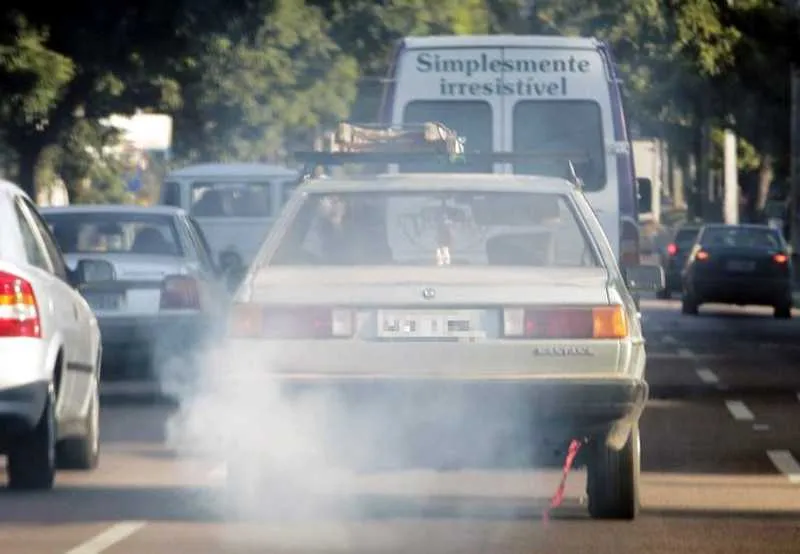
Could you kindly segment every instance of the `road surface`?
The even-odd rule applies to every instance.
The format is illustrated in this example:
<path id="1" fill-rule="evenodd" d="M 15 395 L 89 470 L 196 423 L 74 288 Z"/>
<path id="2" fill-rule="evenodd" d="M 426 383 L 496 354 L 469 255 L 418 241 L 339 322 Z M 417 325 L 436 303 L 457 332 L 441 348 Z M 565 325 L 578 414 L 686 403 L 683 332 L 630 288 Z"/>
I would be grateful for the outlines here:
<path id="1" fill-rule="evenodd" d="M 643 315 L 650 355 L 649 376 L 654 396 L 643 418 L 643 513 L 635 522 L 601 522 L 588 519 L 582 497 L 586 477 L 581 470 L 570 474 L 565 502 L 545 525 L 540 516 L 561 475 L 559 471 L 386 472 L 367 475 L 339 487 L 348 494 L 298 512 L 274 511 L 251 523 L 232 520 L 221 513 L 219 492 L 226 468 L 212 456 L 173 449 L 167 439 L 173 408 L 163 405 L 106 404 L 103 414 L 103 455 L 100 469 L 93 474 L 61 473 L 55 492 L 35 494 L 0 493 L 0 550 L 3 554 L 264 553 L 270 552 L 527 553 L 675 553 L 732 554 L 748 552 L 800 553 L 800 386 L 800 320 L 775 321 L 768 310 L 752 308 L 703 308 L 699 317 L 680 316 L 678 301 L 644 300 Z"/>

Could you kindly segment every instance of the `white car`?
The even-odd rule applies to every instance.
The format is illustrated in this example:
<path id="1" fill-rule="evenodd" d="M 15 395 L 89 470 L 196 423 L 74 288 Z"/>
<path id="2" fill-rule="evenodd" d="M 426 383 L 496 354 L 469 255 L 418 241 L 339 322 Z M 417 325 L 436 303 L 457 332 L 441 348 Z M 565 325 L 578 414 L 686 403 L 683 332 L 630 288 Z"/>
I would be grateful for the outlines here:
<path id="1" fill-rule="evenodd" d="M 82 262 L 74 272 L 67 269 L 59 248 L 30 198 L 14 184 L 0 180 L 0 454 L 7 455 L 8 486 L 17 489 L 48 489 L 53 486 L 56 467 L 89 470 L 97 465 L 99 453 L 99 399 L 98 384 L 101 365 L 101 337 L 93 312 L 75 287 L 82 283 L 83 275 L 102 273 L 108 269 L 102 262 Z"/>
<path id="2" fill-rule="evenodd" d="M 394 441 L 413 441 L 433 433 L 428 449 L 447 449 L 447 427 L 455 430 L 456 439 L 475 448 L 501 448 L 492 442 L 509 429 L 520 443 L 564 446 L 574 439 L 586 440 L 590 515 L 596 518 L 633 519 L 637 513 L 640 454 L 638 423 L 649 394 L 645 374 L 645 343 L 632 290 L 660 290 L 664 272 L 657 266 L 636 266 L 622 275 L 609 242 L 581 190 L 563 179 L 512 175 L 403 174 L 357 179 L 313 180 L 303 184 L 273 228 L 235 296 L 228 328 L 229 347 L 239 361 L 226 368 L 225 377 L 276 383 L 285 398 L 317 393 L 333 401 L 326 423 L 353 416 L 348 432 L 357 442 L 338 445 L 346 451 L 365 444 L 394 455 L 405 450 L 390 439 L 401 425 L 411 431 Z M 245 467 L 232 459 L 228 469 L 232 487 Z"/>
<path id="3" fill-rule="evenodd" d="M 84 205 L 41 209 L 42 214 L 58 243 L 68 267 L 75 268 L 81 259 L 106 261 L 113 269 L 110 279 L 81 287 L 81 292 L 96 314 L 103 337 L 104 373 L 107 380 L 144 382 L 159 378 L 163 386 L 190 384 L 195 369 L 182 365 L 191 374 L 177 375 L 178 366 L 169 362 L 195 355 L 209 341 L 219 336 L 229 301 L 229 294 L 200 226 L 181 209 L 167 206 L 147 207 L 128 205 Z"/>

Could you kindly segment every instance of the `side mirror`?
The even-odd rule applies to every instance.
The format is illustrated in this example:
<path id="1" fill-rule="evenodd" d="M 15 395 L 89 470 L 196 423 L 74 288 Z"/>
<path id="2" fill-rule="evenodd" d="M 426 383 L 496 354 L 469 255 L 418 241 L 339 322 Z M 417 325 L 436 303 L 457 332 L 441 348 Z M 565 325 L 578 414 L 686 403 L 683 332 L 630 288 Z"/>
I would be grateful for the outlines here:
<path id="1" fill-rule="evenodd" d="M 637 178 L 637 193 L 638 211 L 641 213 L 649 213 L 653 211 L 652 200 L 652 181 L 648 178 Z"/>
<path id="2" fill-rule="evenodd" d="M 104 260 L 90 259 L 82 259 L 77 262 L 76 268 L 71 275 L 74 286 L 95 283 L 105 281 L 111 281 L 116 279 L 116 273 L 113 265 L 109 262 Z"/>
<path id="3" fill-rule="evenodd" d="M 632 292 L 656 292 L 662 290 L 665 285 L 665 278 L 663 269 L 659 266 L 653 265 L 640 265 L 625 268 L 624 271 L 626 283 Z"/>

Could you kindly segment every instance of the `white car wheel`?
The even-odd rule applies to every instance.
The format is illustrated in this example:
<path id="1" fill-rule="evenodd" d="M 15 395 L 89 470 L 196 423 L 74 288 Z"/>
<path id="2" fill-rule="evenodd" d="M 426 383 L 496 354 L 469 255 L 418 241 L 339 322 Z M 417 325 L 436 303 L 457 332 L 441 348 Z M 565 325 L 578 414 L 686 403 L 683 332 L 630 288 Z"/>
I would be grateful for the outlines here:
<path id="1" fill-rule="evenodd" d="M 13 444 L 8 453 L 8 478 L 9 488 L 21 490 L 33 490 L 52 489 L 55 479 L 55 456 L 56 426 L 54 408 L 54 395 L 50 389 L 40 420 L 34 429 L 20 438 Z"/>
<path id="2" fill-rule="evenodd" d="M 100 445 L 100 420 L 99 395 L 98 388 L 95 387 L 90 403 L 89 409 L 84 423 L 85 433 L 82 437 L 70 437 L 59 442 L 57 446 L 57 460 L 59 468 L 65 469 L 88 470 L 96 469 L 99 461 Z"/>
<path id="3" fill-rule="evenodd" d="M 618 452 L 608 448 L 601 440 L 590 444 L 591 451 L 588 463 L 588 480 L 587 484 L 590 516 L 595 519 L 609 519 L 632 520 L 637 516 L 639 508 L 639 485 L 641 461 L 641 449 L 638 425 L 635 425 L 625 446 Z"/>

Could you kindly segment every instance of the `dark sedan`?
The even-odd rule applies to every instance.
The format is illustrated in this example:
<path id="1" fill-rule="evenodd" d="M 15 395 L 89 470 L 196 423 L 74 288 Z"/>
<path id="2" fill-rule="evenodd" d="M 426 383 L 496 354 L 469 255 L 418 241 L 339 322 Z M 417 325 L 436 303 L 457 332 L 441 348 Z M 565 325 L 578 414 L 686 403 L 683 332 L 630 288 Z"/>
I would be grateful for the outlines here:
<path id="1" fill-rule="evenodd" d="M 773 305 L 775 318 L 787 319 L 791 317 L 792 299 L 792 269 L 787 244 L 779 231 L 768 226 L 747 224 L 737 225 L 711 224 L 701 228 L 683 272 L 682 312 L 695 316 L 701 303 L 718 303 L 742 305 Z"/>

